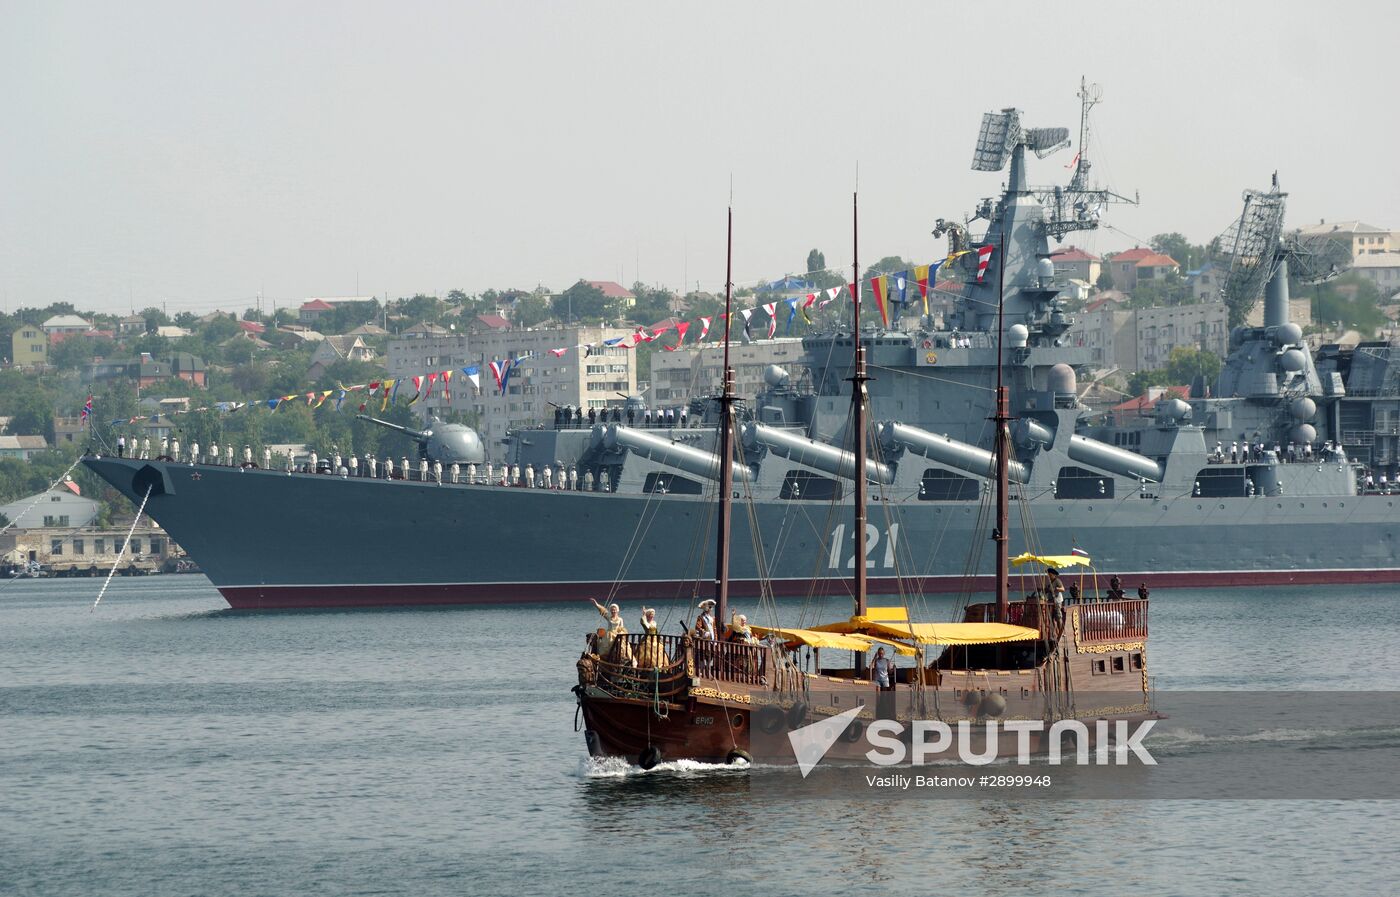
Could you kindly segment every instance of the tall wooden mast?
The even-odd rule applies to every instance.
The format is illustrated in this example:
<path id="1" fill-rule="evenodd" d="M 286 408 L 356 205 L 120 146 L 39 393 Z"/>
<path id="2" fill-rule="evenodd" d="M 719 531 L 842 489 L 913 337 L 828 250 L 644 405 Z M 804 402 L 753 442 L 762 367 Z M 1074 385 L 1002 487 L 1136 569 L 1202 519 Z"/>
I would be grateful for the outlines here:
<path id="1" fill-rule="evenodd" d="M 860 320 L 861 279 L 858 258 L 858 193 L 853 193 L 853 276 L 852 287 L 853 309 L 853 338 L 854 346 L 852 386 L 852 413 L 851 422 L 854 463 L 854 592 L 855 614 L 861 617 L 867 613 L 866 528 L 866 497 L 867 493 L 866 470 L 866 445 L 865 384 L 867 380 L 864 349 L 862 344 Z"/>
<path id="2" fill-rule="evenodd" d="M 726 263 L 723 365 L 723 388 L 719 399 L 721 415 L 718 452 L 719 472 L 719 496 L 720 500 L 716 557 L 715 599 L 716 603 L 715 624 L 718 632 L 728 623 L 729 562 L 731 531 L 731 511 L 733 487 L 733 407 L 735 403 L 735 376 L 730 361 L 730 336 L 732 281 L 732 204 L 728 211 Z"/>
<path id="3" fill-rule="evenodd" d="M 994 443 L 997 489 L 997 509 L 993 538 L 996 555 L 996 598 L 997 618 L 999 622 L 1009 622 L 1008 530 L 1009 526 L 1009 483 L 1008 464 L 1010 419 L 1008 390 L 1003 381 L 1004 319 L 1005 233 L 1000 234 L 998 282 L 996 389 L 994 421 L 995 431 Z"/>

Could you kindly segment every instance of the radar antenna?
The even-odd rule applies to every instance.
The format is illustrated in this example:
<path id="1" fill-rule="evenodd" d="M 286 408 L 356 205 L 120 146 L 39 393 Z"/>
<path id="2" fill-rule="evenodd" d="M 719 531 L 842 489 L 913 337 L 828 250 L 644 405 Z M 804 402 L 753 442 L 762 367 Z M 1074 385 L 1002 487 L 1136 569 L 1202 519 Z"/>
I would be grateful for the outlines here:
<path id="1" fill-rule="evenodd" d="M 1229 269 L 1221 289 L 1222 296 L 1230 314 L 1230 327 L 1242 324 L 1281 265 L 1287 265 L 1287 272 L 1302 282 L 1311 283 L 1324 281 L 1340 274 L 1350 264 L 1351 254 L 1349 246 L 1325 235 L 1282 234 L 1287 194 L 1280 189 L 1276 171 L 1269 191 L 1247 190 L 1243 193 L 1244 206 L 1241 215 L 1226 232 L 1213 241 L 1219 248 L 1219 256 L 1229 261 Z"/>
<path id="2" fill-rule="evenodd" d="M 1000 113 L 984 113 L 971 168 L 978 171 L 999 171 L 1006 167 L 1018 146 L 1025 146 L 1040 158 L 1044 158 L 1070 145 L 1068 128 L 1021 128 L 1020 111 L 1014 108 L 1005 108 Z"/>

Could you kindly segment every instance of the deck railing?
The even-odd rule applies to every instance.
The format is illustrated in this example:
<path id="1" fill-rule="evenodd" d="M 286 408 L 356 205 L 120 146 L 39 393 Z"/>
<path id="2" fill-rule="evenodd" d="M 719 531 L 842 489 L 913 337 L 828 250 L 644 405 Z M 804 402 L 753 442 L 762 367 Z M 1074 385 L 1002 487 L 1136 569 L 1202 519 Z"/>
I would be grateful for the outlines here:
<path id="1" fill-rule="evenodd" d="M 604 662 L 598 669 L 597 684 L 613 694 L 645 699 L 667 701 L 681 697 L 689 683 L 681 637 L 675 636 L 632 634 L 613 639 L 605 652 L 598 652 L 600 637 L 596 633 L 590 637 L 590 652 L 597 654 Z"/>
<path id="2" fill-rule="evenodd" d="M 1098 602 L 1074 606 L 1071 611 L 1078 614 L 1078 637 L 1080 641 L 1119 641 L 1127 639 L 1145 639 L 1148 634 L 1147 616 L 1148 612 L 1148 601 L 1141 599 L 1125 599 Z"/>
<path id="3" fill-rule="evenodd" d="M 767 647 L 737 642 L 712 641 L 701 639 L 692 642 L 696 674 L 700 676 L 750 684 L 761 684 L 766 681 L 768 660 L 771 653 Z"/>
<path id="4" fill-rule="evenodd" d="M 612 640 L 605 653 L 599 651 L 600 643 L 607 640 L 594 633 L 590 638 L 590 653 L 597 654 L 607 665 L 607 674 L 626 686 L 645 682 L 650 689 L 655 679 L 652 671 L 661 670 L 665 676 L 675 675 L 686 676 L 692 669 L 695 676 L 751 684 L 764 684 L 768 679 L 771 651 L 765 646 L 735 642 L 713 641 L 684 636 L 631 634 Z"/>
<path id="5" fill-rule="evenodd" d="M 1119 600 L 1094 600 L 1066 605 L 1066 612 L 1079 614 L 1078 637 L 1080 641 L 1106 641 L 1146 639 L 1147 635 L 1147 621 L 1148 601 L 1141 599 L 1123 599 Z M 1027 599 L 1009 604 L 1009 624 L 1038 629 L 1047 638 L 1058 638 L 1059 631 L 1054 605 L 1044 600 Z M 968 622 L 996 621 L 996 605 L 989 603 L 968 606 L 965 617 Z"/>

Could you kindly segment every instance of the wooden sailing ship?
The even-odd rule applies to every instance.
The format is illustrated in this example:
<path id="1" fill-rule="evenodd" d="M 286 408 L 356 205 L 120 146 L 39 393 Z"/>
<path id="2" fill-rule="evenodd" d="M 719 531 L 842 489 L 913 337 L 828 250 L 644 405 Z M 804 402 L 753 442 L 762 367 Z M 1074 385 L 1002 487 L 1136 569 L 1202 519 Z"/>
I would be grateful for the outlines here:
<path id="1" fill-rule="evenodd" d="M 810 628 L 740 627 L 743 638 L 661 634 L 653 626 L 633 635 L 597 630 L 577 664 L 577 695 L 590 756 L 621 757 L 648 769 L 668 759 L 731 763 L 755 760 L 756 744 L 786 744 L 776 735 L 860 708 L 826 757 L 835 760 L 861 761 L 870 747 L 862 733 L 875 719 L 939 719 L 945 722 L 1023 719 L 1093 721 L 1152 717 L 1146 652 L 1148 601 L 1112 590 L 1109 598 L 1059 604 L 1050 571 L 1088 564 L 1087 555 L 1008 557 L 1010 415 L 999 363 L 995 420 L 996 520 L 991 536 L 997 552 L 996 601 L 968 605 L 960 622 L 938 623 L 912 621 L 905 607 L 869 607 L 864 564 L 854 564 L 852 616 Z M 728 359 L 732 261 L 727 267 L 724 366 L 717 476 L 720 507 L 716 547 L 715 622 L 729 621 L 728 580 L 731 502 L 733 494 L 734 372 Z M 852 446 L 855 558 L 865 557 L 866 477 L 855 472 L 866 471 L 865 349 L 860 338 L 860 302 L 853 302 Z M 866 666 L 866 653 L 881 648 L 916 661 L 894 669 L 886 687 L 876 685 Z M 1024 600 L 1010 601 L 1010 563 L 1047 570 Z M 833 668 L 821 666 L 821 649 L 852 651 L 853 664 Z M 757 758 L 767 762 L 794 762 L 794 756 L 780 752 Z M 1044 748 L 1038 736 L 1032 739 L 1032 750 Z M 860 283 L 857 250 L 854 283 Z M 732 210 L 729 243 L 732 257 Z"/>

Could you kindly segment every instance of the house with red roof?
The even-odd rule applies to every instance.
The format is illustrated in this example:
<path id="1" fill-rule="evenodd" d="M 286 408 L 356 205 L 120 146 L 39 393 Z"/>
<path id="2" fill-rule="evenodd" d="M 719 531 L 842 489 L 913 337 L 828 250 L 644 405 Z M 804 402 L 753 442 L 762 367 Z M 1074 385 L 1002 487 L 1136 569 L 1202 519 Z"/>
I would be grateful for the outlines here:
<path id="1" fill-rule="evenodd" d="M 315 325 L 324 314 L 343 304 L 369 302 L 374 301 L 374 297 L 340 297 L 336 298 L 310 298 L 299 307 L 298 319 L 300 323 L 308 325 Z"/>
<path id="2" fill-rule="evenodd" d="M 586 284 L 601 291 L 606 298 L 616 303 L 619 308 L 633 308 L 636 303 L 635 295 L 618 283 L 610 281 L 600 281 L 584 280 Z"/>
<path id="3" fill-rule="evenodd" d="M 1066 246 L 1052 253 L 1050 257 L 1055 267 L 1056 280 L 1061 283 L 1071 280 L 1080 280 L 1092 285 L 1096 283 L 1102 270 L 1102 261 L 1099 256 L 1074 246 Z"/>
<path id="4" fill-rule="evenodd" d="M 472 325 L 472 329 L 480 330 L 495 331 L 497 332 L 509 330 L 511 326 L 510 321 L 498 314 L 482 314 L 475 317 Z"/>
<path id="5" fill-rule="evenodd" d="M 308 325 L 314 325 L 323 314 L 334 309 L 332 304 L 323 299 L 314 298 L 305 302 L 300 306 L 298 320 L 302 323 Z"/>
<path id="6" fill-rule="evenodd" d="M 1107 262 L 1114 287 L 1121 290 L 1130 291 L 1134 289 L 1140 280 L 1159 280 L 1180 269 L 1179 263 L 1169 256 L 1156 252 L 1149 248 L 1137 247 L 1112 255 Z"/>

